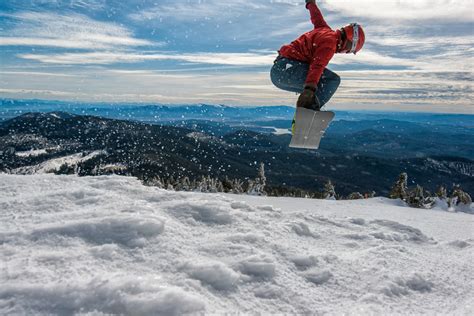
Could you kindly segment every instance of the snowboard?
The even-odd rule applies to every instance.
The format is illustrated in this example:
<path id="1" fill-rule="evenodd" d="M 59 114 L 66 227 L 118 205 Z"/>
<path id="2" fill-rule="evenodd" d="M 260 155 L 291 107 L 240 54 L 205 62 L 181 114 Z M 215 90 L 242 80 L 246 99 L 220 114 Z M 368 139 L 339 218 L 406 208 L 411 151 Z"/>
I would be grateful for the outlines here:
<path id="1" fill-rule="evenodd" d="M 318 149 L 321 139 L 323 136 L 325 131 L 335 116 L 334 112 L 328 111 L 315 111 L 301 107 L 297 107 L 292 128 L 292 138 L 289 146 L 293 148 Z"/>

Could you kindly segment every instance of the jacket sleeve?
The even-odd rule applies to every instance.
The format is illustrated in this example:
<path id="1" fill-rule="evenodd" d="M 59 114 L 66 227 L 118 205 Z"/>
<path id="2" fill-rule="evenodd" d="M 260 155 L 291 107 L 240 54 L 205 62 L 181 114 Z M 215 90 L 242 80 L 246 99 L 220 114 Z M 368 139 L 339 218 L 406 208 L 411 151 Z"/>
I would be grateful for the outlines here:
<path id="1" fill-rule="evenodd" d="M 315 84 L 319 83 L 319 81 L 324 70 L 331 60 L 335 53 L 335 49 L 329 46 L 324 46 L 315 50 L 310 65 L 308 73 L 305 84 Z"/>
<path id="2" fill-rule="evenodd" d="M 325 27 L 329 27 L 324 18 L 321 12 L 315 3 L 309 3 L 305 6 L 310 12 L 311 20 L 315 28 Z"/>

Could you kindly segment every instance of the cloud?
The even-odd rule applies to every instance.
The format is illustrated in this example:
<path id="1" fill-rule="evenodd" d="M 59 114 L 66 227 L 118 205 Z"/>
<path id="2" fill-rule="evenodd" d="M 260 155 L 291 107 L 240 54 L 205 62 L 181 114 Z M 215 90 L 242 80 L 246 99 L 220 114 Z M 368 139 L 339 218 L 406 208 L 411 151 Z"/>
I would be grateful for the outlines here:
<path id="1" fill-rule="evenodd" d="M 147 40 L 134 38 L 131 31 L 122 26 L 116 24 L 97 21 L 86 16 L 77 14 L 61 15 L 53 13 L 37 12 L 24 12 L 13 14 L 3 14 L 3 16 L 16 21 L 15 27 L 4 34 L 9 34 L 9 36 L 0 37 L 0 46 L 42 46 L 82 49 L 108 49 L 126 47 L 130 47 L 158 45 L 163 45 L 163 43 L 153 43 Z"/>
<path id="2" fill-rule="evenodd" d="M 419 35 L 400 34 L 396 35 L 372 35 L 367 38 L 367 42 L 394 48 L 399 47 L 404 49 L 417 50 L 415 51 L 426 50 L 446 48 L 446 43 L 449 43 L 451 47 L 458 49 L 463 47 L 467 49 L 474 46 L 474 37 L 471 35 L 458 35 L 440 36 L 432 33 L 431 36 L 425 35 Z"/>
<path id="3" fill-rule="evenodd" d="M 0 55 L 2 59 L 0 75 L 9 96 L 56 98 L 108 101 L 171 102 L 247 104 L 294 104 L 297 96 L 274 88 L 267 76 L 278 48 L 312 28 L 303 0 L 236 0 L 232 1 L 202 0 L 175 1 L 171 0 L 12 0 L 0 5 L 8 9 L 0 11 Z M 332 26 L 343 25 L 352 20 L 363 22 L 367 36 L 366 47 L 357 55 L 336 55 L 329 66 L 343 77 L 342 85 L 329 106 L 333 108 L 405 108 L 421 106 L 436 109 L 448 105 L 456 111 L 467 111 L 473 100 L 472 67 L 474 63 L 471 1 L 449 0 L 386 0 L 382 1 L 366 0 L 317 0 L 326 19 Z M 179 92 L 183 85 L 187 86 L 185 95 Z"/>
<path id="4" fill-rule="evenodd" d="M 131 52 L 91 52 L 89 53 L 76 53 L 54 54 L 19 54 L 18 57 L 26 59 L 39 61 L 44 63 L 65 64 L 73 65 L 96 64 L 133 63 L 147 61 L 161 61 L 170 60 L 202 64 L 232 65 L 243 66 L 266 66 L 271 65 L 277 54 L 266 55 L 253 53 L 205 53 L 183 54 L 139 54 Z"/>
<path id="5" fill-rule="evenodd" d="M 192 73 L 169 74 L 159 71 L 132 69 L 106 69 L 92 67 L 86 71 L 80 72 L 81 83 L 72 77 L 53 77 L 40 81 L 36 75 L 27 76 L 5 75 L 4 79 L 7 83 L 0 92 L 5 97 L 61 99 L 88 101 L 121 102 L 188 103 L 204 103 L 246 105 L 264 105 L 281 104 L 294 105 L 297 98 L 295 94 L 280 90 L 272 85 L 268 72 L 220 72 L 196 74 Z M 471 82 L 473 74 L 453 72 L 400 71 L 386 70 L 366 71 L 337 71 L 343 80 L 336 94 L 328 105 L 327 109 L 335 109 L 410 110 L 440 111 L 449 107 L 449 112 L 472 113 L 471 105 L 474 94 Z M 186 95 L 181 94 L 184 81 L 186 88 Z"/>
<path id="6" fill-rule="evenodd" d="M 244 0 L 222 1 L 211 1 L 205 1 L 181 2 L 177 1 L 166 3 L 155 3 L 154 7 L 149 7 L 139 12 L 130 14 L 130 18 L 137 21 L 163 19 L 169 18 L 175 21 L 189 22 L 190 21 L 218 19 L 227 21 L 232 18 L 237 19 L 242 16 L 247 16 L 251 12 L 268 8 L 268 1 L 250 1 Z"/>
<path id="7" fill-rule="evenodd" d="M 410 68 L 415 67 L 419 64 L 417 62 L 411 59 L 407 58 L 402 58 L 392 57 L 388 55 L 378 53 L 369 49 L 364 49 L 356 55 L 352 54 L 336 54 L 332 60 L 331 59 L 331 64 L 339 65 L 356 64 L 360 64 L 367 65 L 372 67 L 376 66 L 395 67 L 403 67 Z"/>
<path id="8" fill-rule="evenodd" d="M 42 72 L 22 71 L 0 71 L 0 75 L 14 75 L 33 76 L 43 76 L 62 77 L 77 77 L 77 75 L 60 73 L 50 73 Z"/>
<path id="9" fill-rule="evenodd" d="M 171 33 L 177 37 L 184 36 L 186 41 L 194 44 L 209 45 L 215 44 L 225 46 L 253 45 L 257 42 L 280 42 L 279 38 L 285 38 L 290 35 L 295 36 L 301 31 L 307 31 L 311 29 L 311 24 L 308 13 L 305 9 L 302 1 L 272 1 L 258 0 L 254 1 L 242 0 L 227 1 L 211 0 L 201 1 L 159 1 L 150 6 L 129 14 L 128 18 L 135 23 L 148 26 L 166 33 Z"/>
<path id="10" fill-rule="evenodd" d="M 8 3 L 11 7 L 20 9 L 25 7 L 32 8 L 37 10 L 46 9 L 73 9 L 75 10 L 83 8 L 89 10 L 97 11 L 106 8 L 106 4 L 111 0 L 30 0 L 26 1 L 22 0 L 9 0 Z"/>
<path id="11" fill-rule="evenodd" d="M 348 16 L 368 18 L 376 20 L 395 20 L 419 22 L 425 20 L 435 20 L 437 23 L 442 22 L 474 22 L 474 17 L 472 10 L 472 0 L 404 0 L 390 1 L 358 0 L 359 1 L 347 0 L 327 0 L 323 2 L 324 7 L 329 9 L 334 12 L 340 13 Z"/>

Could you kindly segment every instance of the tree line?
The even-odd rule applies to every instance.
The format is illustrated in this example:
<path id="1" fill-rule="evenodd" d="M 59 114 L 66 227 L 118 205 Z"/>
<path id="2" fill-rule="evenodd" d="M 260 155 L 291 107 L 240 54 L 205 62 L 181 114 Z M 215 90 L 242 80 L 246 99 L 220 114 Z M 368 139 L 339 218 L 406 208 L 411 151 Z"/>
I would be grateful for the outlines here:
<path id="1" fill-rule="evenodd" d="M 449 192 L 445 185 L 441 185 L 434 194 L 424 189 L 422 186 L 418 185 L 410 189 L 408 186 L 408 177 L 407 173 L 401 173 L 392 188 L 389 197 L 392 199 L 400 199 L 412 207 L 430 209 L 435 205 L 437 200 L 446 202 L 449 208 L 453 208 L 461 204 L 468 205 L 472 204 L 472 198 L 467 192 L 463 191 L 460 185 L 454 184 Z"/>
<path id="2" fill-rule="evenodd" d="M 265 163 L 260 163 L 256 178 L 246 180 L 223 178 L 214 178 L 210 176 L 203 176 L 199 179 L 192 179 L 188 177 L 176 178 L 172 176 L 167 178 L 156 176 L 141 180 L 145 185 L 152 186 L 168 190 L 210 193 L 223 193 L 244 194 L 264 196 L 273 196 L 341 200 L 350 200 L 371 198 L 376 196 L 376 192 L 353 192 L 346 196 L 338 194 L 335 186 L 331 180 L 327 180 L 322 190 L 317 192 L 288 187 L 278 187 L 268 186 L 265 174 Z M 472 202 L 471 196 L 455 183 L 449 191 L 445 185 L 440 186 L 436 192 L 432 193 L 419 185 L 408 188 L 408 173 L 402 172 L 394 183 L 388 197 L 392 199 L 400 199 L 411 207 L 429 209 L 435 206 L 437 201 L 444 202 L 450 209 L 463 204 L 469 206 Z M 113 174 L 130 175 L 125 167 L 107 166 L 107 168 L 95 166 L 93 170 L 86 173 L 94 175 Z M 55 172 L 61 174 L 74 174 L 85 175 L 78 166 L 69 166 L 65 164 Z"/>

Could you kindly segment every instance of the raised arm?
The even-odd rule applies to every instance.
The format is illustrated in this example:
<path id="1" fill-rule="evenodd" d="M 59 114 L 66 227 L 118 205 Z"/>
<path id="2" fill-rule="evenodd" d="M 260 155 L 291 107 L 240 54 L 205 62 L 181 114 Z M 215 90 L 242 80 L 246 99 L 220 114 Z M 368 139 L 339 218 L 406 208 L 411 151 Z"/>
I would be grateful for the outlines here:
<path id="1" fill-rule="evenodd" d="M 312 22 L 315 28 L 325 27 L 329 27 L 325 20 L 324 19 L 321 12 L 316 4 L 316 0 L 306 0 L 306 8 L 310 11 L 311 19 Z"/>

